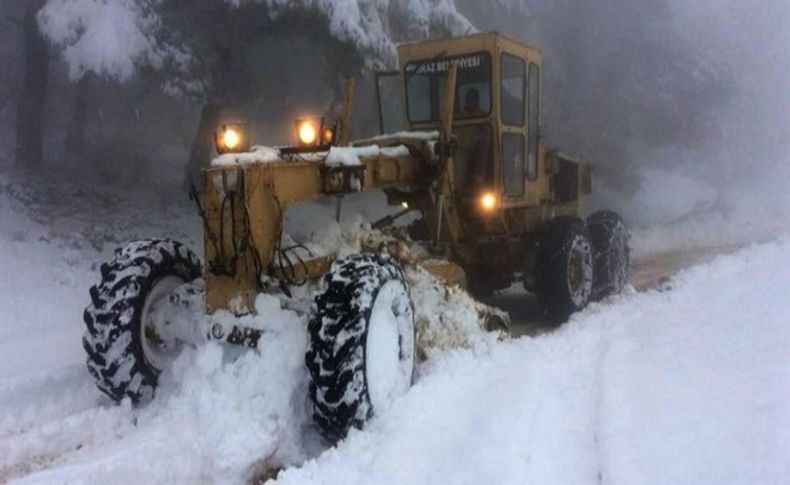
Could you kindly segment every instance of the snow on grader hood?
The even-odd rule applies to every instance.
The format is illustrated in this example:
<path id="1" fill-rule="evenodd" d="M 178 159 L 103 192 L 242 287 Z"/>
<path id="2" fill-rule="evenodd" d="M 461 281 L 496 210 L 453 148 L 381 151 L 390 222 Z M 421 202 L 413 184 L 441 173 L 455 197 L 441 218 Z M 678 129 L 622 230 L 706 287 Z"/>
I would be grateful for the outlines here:
<path id="1" fill-rule="evenodd" d="M 177 316 L 201 287 L 186 285 L 202 276 L 205 281 L 205 310 L 208 315 L 254 315 L 256 295 L 274 293 L 309 317 L 310 344 L 305 356 L 315 423 L 330 441 L 342 439 L 351 427 L 359 427 L 409 388 L 424 336 L 441 334 L 434 328 L 415 329 L 417 319 L 448 325 L 436 304 L 429 311 L 413 304 L 428 302 L 429 287 L 409 285 L 430 275 L 446 301 L 457 302 L 461 286 L 481 295 L 519 281 L 538 295 L 548 317 L 560 321 L 595 298 L 621 290 L 628 280 L 628 232 L 619 216 L 605 211 L 582 221 L 585 196 L 591 189 L 589 164 L 540 145 L 540 51 L 496 33 L 403 45 L 399 48 L 401 100 L 407 131 L 350 143 L 348 131 L 354 87 L 353 79 L 347 83 L 342 119 L 336 124 L 319 117 L 296 120 L 297 145 L 277 148 L 252 146 L 243 123 L 222 125 L 215 136 L 218 155 L 204 172 L 203 193 L 191 193 L 204 223 L 204 265 L 180 243 L 164 240 L 138 241 L 118 250 L 114 260 L 101 266 L 102 282 L 91 289 L 91 303 L 85 311 L 87 364 L 100 389 L 114 399 L 144 402 L 153 396 L 159 376 L 182 345 L 208 339 L 255 348 L 263 336 L 260 329 L 216 323 L 201 329 Z M 284 214 L 290 204 L 322 196 L 338 197 L 367 190 L 382 190 L 401 211 L 373 223 L 366 237 L 342 258 L 335 251 L 319 254 L 283 234 Z M 507 330 L 509 319 L 502 311 L 472 302 L 479 326 L 491 330 Z M 406 229 L 391 227 L 395 220 L 412 211 L 420 217 Z"/>

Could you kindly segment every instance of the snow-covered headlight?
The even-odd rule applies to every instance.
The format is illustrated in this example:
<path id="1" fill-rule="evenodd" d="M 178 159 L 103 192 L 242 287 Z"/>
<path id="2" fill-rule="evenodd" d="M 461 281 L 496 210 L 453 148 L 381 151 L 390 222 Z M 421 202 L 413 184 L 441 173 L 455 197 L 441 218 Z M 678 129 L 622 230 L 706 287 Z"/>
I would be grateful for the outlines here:
<path id="1" fill-rule="evenodd" d="M 228 153 L 237 153 L 244 152 L 249 150 L 249 139 L 246 132 L 244 123 L 230 123 L 223 125 L 215 134 L 215 144 L 217 152 L 221 154 Z"/>

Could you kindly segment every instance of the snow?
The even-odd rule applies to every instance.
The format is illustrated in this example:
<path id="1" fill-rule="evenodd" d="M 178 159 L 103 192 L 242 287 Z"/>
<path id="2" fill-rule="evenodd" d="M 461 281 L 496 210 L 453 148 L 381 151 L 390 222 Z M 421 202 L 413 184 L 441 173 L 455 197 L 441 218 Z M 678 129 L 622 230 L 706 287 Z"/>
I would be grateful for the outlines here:
<path id="1" fill-rule="evenodd" d="M 376 142 L 387 141 L 394 139 L 403 139 L 408 140 L 410 139 L 422 141 L 436 141 L 439 137 L 439 132 L 434 130 L 432 131 L 403 131 L 390 134 L 385 134 L 353 142 L 356 144 L 364 145 L 371 144 L 375 144 Z"/>
<path id="2" fill-rule="evenodd" d="M 366 147 L 331 147 L 328 155 L 326 159 L 326 165 L 331 167 L 334 166 L 362 166 L 360 158 L 379 157 L 380 149 L 376 146 L 368 146 Z"/>
<path id="3" fill-rule="evenodd" d="M 124 81 L 131 79 L 138 65 L 145 64 L 157 67 L 161 65 L 165 53 L 153 37 L 153 31 L 159 27 L 157 19 L 138 2 L 127 0 L 110 1 L 94 0 L 49 0 L 39 15 L 39 26 L 53 43 L 64 47 L 63 56 L 68 65 L 71 79 L 79 79 L 88 70 Z"/>
<path id="4" fill-rule="evenodd" d="M 72 79 L 78 79 L 88 71 L 127 82 L 139 67 L 150 67 L 157 69 L 170 64 L 182 68 L 195 61 L 194 45 L 184 44 L 177 32 L 177 26 L 168 25 L 159 14 L 162 3 L 158 0 L 49 0 L 39 16 L 40 28 L 53 43 L 61 47 Z M 255 0 L 273 21 L 282 16 L 295 12 L 318 13 L 326 17 L 330 33 L 337 39 L 354 45 L 370 67 L 394 66 L 396 62 L 396 40 L 401 36 L 412 38 L 424 38 L 438 31 L 455 35 L 473 33 L 476 29 L 457 9 L 453 0 L 411 0 L 391 3 L 374 0 Z M 240 6 L 243 0 L 225 0 L 232 7 Z M 167 91 L 177 92 L 175 85 L 165 85 Z M 408 32 L 398 32 L 399 27 Z"/>
<path id="5" fill-rule="evenodd" d="M 259 316 L 238 320 L 223 312 L 209 319 L 202 314 L 200 297 L 183 317 L 196 327 L 237 323 L 266 330 L 257 350 L 249 351 L 210 343 L 185 351 L 164 376 L 157 399 L 147 406 L 114 405 L 97 391 L 83 364 L 81 312 L 88 301 L 87 287 L 98 279 L 98 266 L 122 240 L 159 235 L 188 240 L 199 253 L 200 225 L 191 208 L 138 203 L 92 189 L 70 187 L 60 182 L 34 186 L 3 176 L 0 191 L 0 427 L 0 481 L 24 483 L 244 483 L 260 481 L 281 467 L 280 483 L 784 483 L 790 471 L 790 341 L 788 289 L 790 285 L 790 240 L 785 235 L 685 271 L 654 291 L 627 294 L 596 303 L 554 332 L 509 341 L 481 329 L 480 305 L 459 289 L 443 287 L 423 269 L 406 270 L 414 302 L 420 355 L 414 387 L 371 423 L 331 449 L 321 440 L 310 419 L 304 353 L 307 343 L 305 305 L 294 299 L 260 294 L 255 303 Z M 329 224 L 335 207 L 316 200 L 286 218 L 294 238 L 313 238 L 315 248 L 343 255 L 365 244 L 366 230 L 357 213 L 372 217 L 384 198 L 365 194 L 347 201 L 348 213 L 340 224 Z"/>
<path id="6" fill-rule="evenodd" d="M 318 163 L 323 161 L 329 167 L 349 166 L 362 166 L 362 158 L 370 158 L 382 156 L 389 157 L 401 157 L 409 155 L 409 149 L 402 145 L 381 148 L 374 145 L 361 147 L 331 147 L 328 152 L 319 152 L 300 154 L 299 158 L 305 161 Z M 253 146 L 250 152 L 240 153 L 229 153 L 220 155 L 212 160 L 211 165 L 215 167 L 226 167 L 283 162 L 284 160 L 278 148 L 261 146 Z"/>
<path id="7" fill-rule="evenodd" d="M 755 247 L 687 271 L 673 280 L 671 288 L 624 296 L 595 305 L 552 334 L 473 349 L 446 352 L 432 358 L 423 369 L 415 387 L 384 416 L 318 458 L 281 473 L 279 483 L 783 483 L 790 472 L 790 393 L 790 330 L 787 326 L 790 239 Z"/>
<path id="8" fill-rule="evenodd" d="M 626 198 L 617 195 L 605 186 L 595 186 L 595 203 L 598 208 L 615 207 L 632 227 L 632 254 L 638 260 L 664 253 L 717 249 L 724 250 L 741 247 L 752 242 L 773 240 L 790 230 L 790 199 L 787 195 L 787 182 L 790 178 L 790 171 L 785 164 L 778 164 L 768 175 L 758 173 L 752 174 L 753 179 L 743 178 L 737 186 L 719 186 L 708 176 L 710 171 L 700 167 L 706 177 L 693 176 L 680 169 L 640 168 L 639 172 L 642 183 L 638 192 Z"/>
<path id="9" fill-rule="evenodd" d="M 278 149 L 273 147 L 257 146 L 252 146 L 250 152 L 240 153 L 228 153 L 220 155 L 212 160 L 211 165 L 215 167 L 224 167 L 240 165 L 260 164 L 264 164 L 282 161 L 282 158 Z"/>

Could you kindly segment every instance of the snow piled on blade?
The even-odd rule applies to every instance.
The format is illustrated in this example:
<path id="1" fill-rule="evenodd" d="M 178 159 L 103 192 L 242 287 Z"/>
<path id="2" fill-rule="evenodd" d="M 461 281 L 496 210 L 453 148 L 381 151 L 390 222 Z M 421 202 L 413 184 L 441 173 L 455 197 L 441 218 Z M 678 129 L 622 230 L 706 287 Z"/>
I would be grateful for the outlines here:
<path id="1" fill-rule="evenodd" d="M 444 352 L 429 361 L 414 388 L 385 415 L 371 423 L 366 431 L 353 433 L 344 443 L 301 466 L 281 472 L 278 484 L 413 483 L 782 483 L 790 472 L 787 454 L 790 441 L 790 367 L 787 289 L 790 285 L 790 239 L 779 242 L 755 247 L 684 272 L 663 290 L 621 297 L 595 305 L 552 334 L 478 349 Z"/>
<path id="2" fill-rule="evenodd" d="M 457 287 L 449 287 L 421 267 L 407 268 L 406 274 L 411 290 L 411 294 L 415 308 L 416 325 L 419 351 L 429 356 L 445 350 L 460 348 L 479 348 L 495 343 L 500 334 L 488 332 L 484 329 L 485 308 L 465 291 Z"/>

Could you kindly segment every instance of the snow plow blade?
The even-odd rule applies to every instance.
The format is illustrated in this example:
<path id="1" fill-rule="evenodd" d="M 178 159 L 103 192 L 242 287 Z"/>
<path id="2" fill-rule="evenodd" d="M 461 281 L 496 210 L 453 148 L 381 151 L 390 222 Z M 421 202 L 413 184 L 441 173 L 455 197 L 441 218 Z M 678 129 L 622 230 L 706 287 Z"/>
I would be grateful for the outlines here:
<path id="1" fill-rule="evenodd" d="M 457 286 L 465 290 L 468 289 L 466 273 L 460 265 L 444 260 L 425 260 L 419 262 L 418 265 L 449 287 Z M 487 331 L 500 331 L 508 334 L 510 331 L 510 318 L 508 313 L 494 307 L 486 305 L 478 301 L 481 308 L 481 317 L 484 327 Z"/>
<path id="2" fill-rule="evenodd" d="M 467 284 L 466 273 L 460 265 L 444 260 L 424 260 L 418 264 L 431 274 L 449 286 L 458 286 L 467 290 Z"/>

